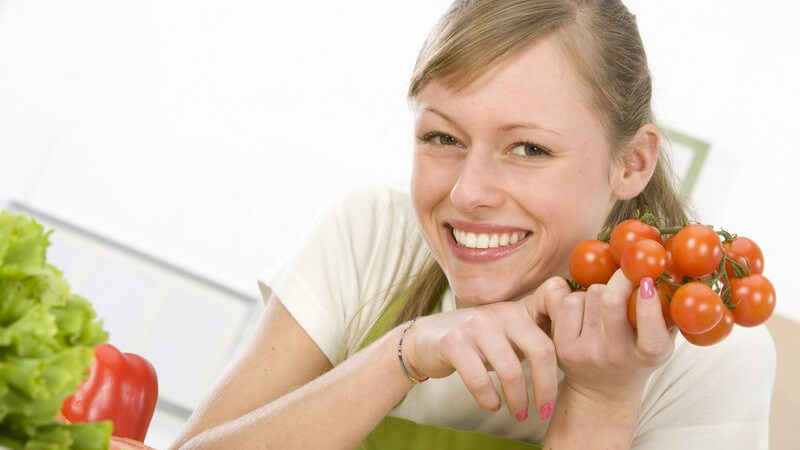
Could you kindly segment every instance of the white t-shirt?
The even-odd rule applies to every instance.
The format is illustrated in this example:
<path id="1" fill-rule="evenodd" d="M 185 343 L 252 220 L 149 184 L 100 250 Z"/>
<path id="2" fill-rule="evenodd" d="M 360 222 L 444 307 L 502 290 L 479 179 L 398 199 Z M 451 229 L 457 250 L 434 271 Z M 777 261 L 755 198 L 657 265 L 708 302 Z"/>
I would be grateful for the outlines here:
<path id="1" fill-rule="evenodd" d="M 408 194 L 388 187 L 371 187 L 353 191 L 335 201 L 318 214 L 301 244 L 266 280 L 258 283 L 265 303 L 273 292 L 335 366 L 357 351 L 358 346 L 391 298 L 394 285 L 408 275 L 417 273 L 429 256 L 429 250 L 421 236 Z M 768 449 L 768 419 L 776 366 L 774 344 L 765 327 L 746 328 L 735 326 L 733 332 L 721 343 L 708 347 L 694 346 L 678 335 L 671 360 L 654 372 L 645 389 L 633 449 Z M 517 422 L 505 409 L 495 413 L 480 408 L 455 371 L 451 376 L 416 385 L 389 415 L 422 423 L 487 433 L 540 444 L 548 423 L 540 420 L 530 401 L 531 415 L 524 423 Z M 452 290 L 448 289 L 437 312 L 455 310 L 455 299 Z M 489 372 L 500 395 L 502 390 L 494 372 Z M 531 399 L 529 364 L 524 363 Z"/>

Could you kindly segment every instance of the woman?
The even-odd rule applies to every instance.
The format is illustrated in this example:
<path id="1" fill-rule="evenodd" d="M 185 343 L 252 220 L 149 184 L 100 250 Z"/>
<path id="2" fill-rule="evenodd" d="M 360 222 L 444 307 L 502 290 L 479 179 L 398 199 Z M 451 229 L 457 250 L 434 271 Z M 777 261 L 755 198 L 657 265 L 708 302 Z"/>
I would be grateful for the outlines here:
<path id="1" fill-rule="evenodd" d="M 531 442 L 549 448 L 766 448 L 768 411 L 775 366 L 773 343 L 763 328 L 737 329 L 723 342 L 707 349 L 691 346 L 666 327 L 649 278 L 634 287 L 619 270 L 607 284 L 572 293 L 564 280 L 568 256 L 574 244 L 644 208 L 653 212 L 663 225 L 683 222 L 686 217 L 660 147 L 660 136 L 651 111 L 651 80 L 635 19 L 619 1 L 556 0 L 456 1 L 431 33 L 420 54 L 408 94 L 415 117 L 416 144 L 410 196 L 390 189 L 365 189 L 349 194 L 321 214 L 301 247 L 267 283 L 259 283 L 267 304 L 260 326 L 248 348 L 192 416 L 175 448 L 352 448 L 361 444 L 366 448 L 527 448 Z M 637 289 L 638 332 L 629 325 L 626 315 L 627 297 Z"/>

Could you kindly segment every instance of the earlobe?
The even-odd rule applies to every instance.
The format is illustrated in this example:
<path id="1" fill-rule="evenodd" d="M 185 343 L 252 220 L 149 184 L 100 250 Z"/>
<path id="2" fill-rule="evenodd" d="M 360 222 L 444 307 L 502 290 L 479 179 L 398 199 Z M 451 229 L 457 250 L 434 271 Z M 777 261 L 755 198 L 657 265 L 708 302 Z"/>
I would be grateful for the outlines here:
<path id="1" fill-rule="evenodd" d="M 660 134 L 657 128 L 652 124 L 646 124 L 639 129 L 634 137 L 622 152 L 622 156 L 619 163 L 615 165 L 612 175 L 612 191 L 617 199 L 626 200 L 636 197 L 645 189 L 654 172 L 658 162 L 660 150 Z"/>

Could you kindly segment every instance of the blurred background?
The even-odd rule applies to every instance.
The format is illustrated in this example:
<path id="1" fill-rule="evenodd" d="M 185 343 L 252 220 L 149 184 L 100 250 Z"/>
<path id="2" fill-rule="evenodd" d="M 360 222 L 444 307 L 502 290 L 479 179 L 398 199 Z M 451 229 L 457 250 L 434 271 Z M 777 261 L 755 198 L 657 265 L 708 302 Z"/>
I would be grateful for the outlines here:
<path id="1" fill-rule="evenodd" d="M 404 96 L 416 55 L 429 29 L 449 4 L 449 0 L 260 2 L 249 0 L 142 0 L 137 2 L 100 0 L 0 0 L 0 206 L 26 211 L 56 229 L 50 258 L 77 290 L 95 304 L 117 346 L 149 358 L 159 372 L 162 398 L 146 443 L 165 449 L 211 384 L 246 339 L 262 307 L 255 280 L 266 277 L 297 244 L 314 214 L 337 195 L 356 187 L 378 183 L 407 189 L 411 165 L 412 121 Z M 776 334 L 780 334 L 779 353 L 790 351 L 780 342 L 800 341 L 800 288 L 791 281 L 799 246 L 792 232 L 800 183 L 800 133 L 797 110 L 800 100 L 800 4 L 791 0 L 707 2 L 627 0 L 628 8 L 636 15 L 653 74 L 655 111 L 660 124 L 676 133 L 670 149 L 682 176 L 696 163 L 691 202 L 703 222 L 727 228 L 756 240 L 765 254 L 765 272 L 778 291 Z M 797 388 L 781 399 L 800 407 Z"/>

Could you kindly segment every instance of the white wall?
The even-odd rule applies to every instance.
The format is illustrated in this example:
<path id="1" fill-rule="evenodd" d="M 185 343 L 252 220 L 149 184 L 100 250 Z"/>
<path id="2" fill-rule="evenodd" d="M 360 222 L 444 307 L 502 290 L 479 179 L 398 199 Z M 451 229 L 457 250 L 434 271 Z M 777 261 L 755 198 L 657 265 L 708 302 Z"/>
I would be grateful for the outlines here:
<path id="1" fill-rule="evenodd" d="M 344 190 L 369 183 L 407 184 L 411 152 L 411 122 L 404 94 L 415 56 L 429 28 L 448 4 L 447 0 L 262 2 L 239 0 L 145 0 L 134 2 L 99 0 L 7 0 L 0 14 L 0 197 L 11 197 L 253 296 L 257 296 L 256 281 L 290 251 L 319 207 Z M 726 227 L 757 240 L 766 255 L 766 272 L 778 291 L 778 312 L 800 321 L 799 288 L 791 282 L 798 246 L 790 223 L 800 184 L 800 131 L 796 123 L 799 102 L 800 6 L 792 0 L 763 2 L 759 8 L 746 1 L 713 2 L 628 0 L 627 4 L 637 16 L 654 77 L 655 110 L 662 123 L 712 143 L 711 152 L 693 200 L 704 222 Z"/>
<path id="2" fill-rule="evenodd" d="M 317 2 L 313 7 L 290 3 L 281 10 L 266 2 L 110 2 L 102 0 L 61 1 L 10 1 L 0 32 L 0 121 L 4 166 L 20 166 L 19 179 L 3 178 L 1 187 L 9 195 L 245 291 L 255 292 L 255 280 L 288 251 L 314 211 L 336 193 L 366 183 L 386 181 L 402 185 L 409 171 L 410 120 L 404 98 L 405 82 L 425 32 L 441 8 L 409 2 L 390 10 L 376 2 Z"/>
<path id="3" fill-rule="evenodd" d="M 796 24 L 800 16 L 800 4 L 788 0 L 763 2 L 756 8 L 752 2 L 693 2 L 689 1 L 651 2 L 642 0 L 628 3 L 637 16 L 654 78 L 654 99 L 657 115 L 663 123 L 711 142 L 712 146 L 704 171 L 695 189 L 693 203 L 705 223 L 721 226 L 757 240 L 765 255 L 765 273 L 777 288 L 777 313 L 800 320 L 800 289 L 793 282 L 794 256 L 800 248 L 794 236 L 791 222 L 797 215 L 795 198 L 800 192 L 800 128 L 797 123 L 800 98 L 800 31 Z"/>

